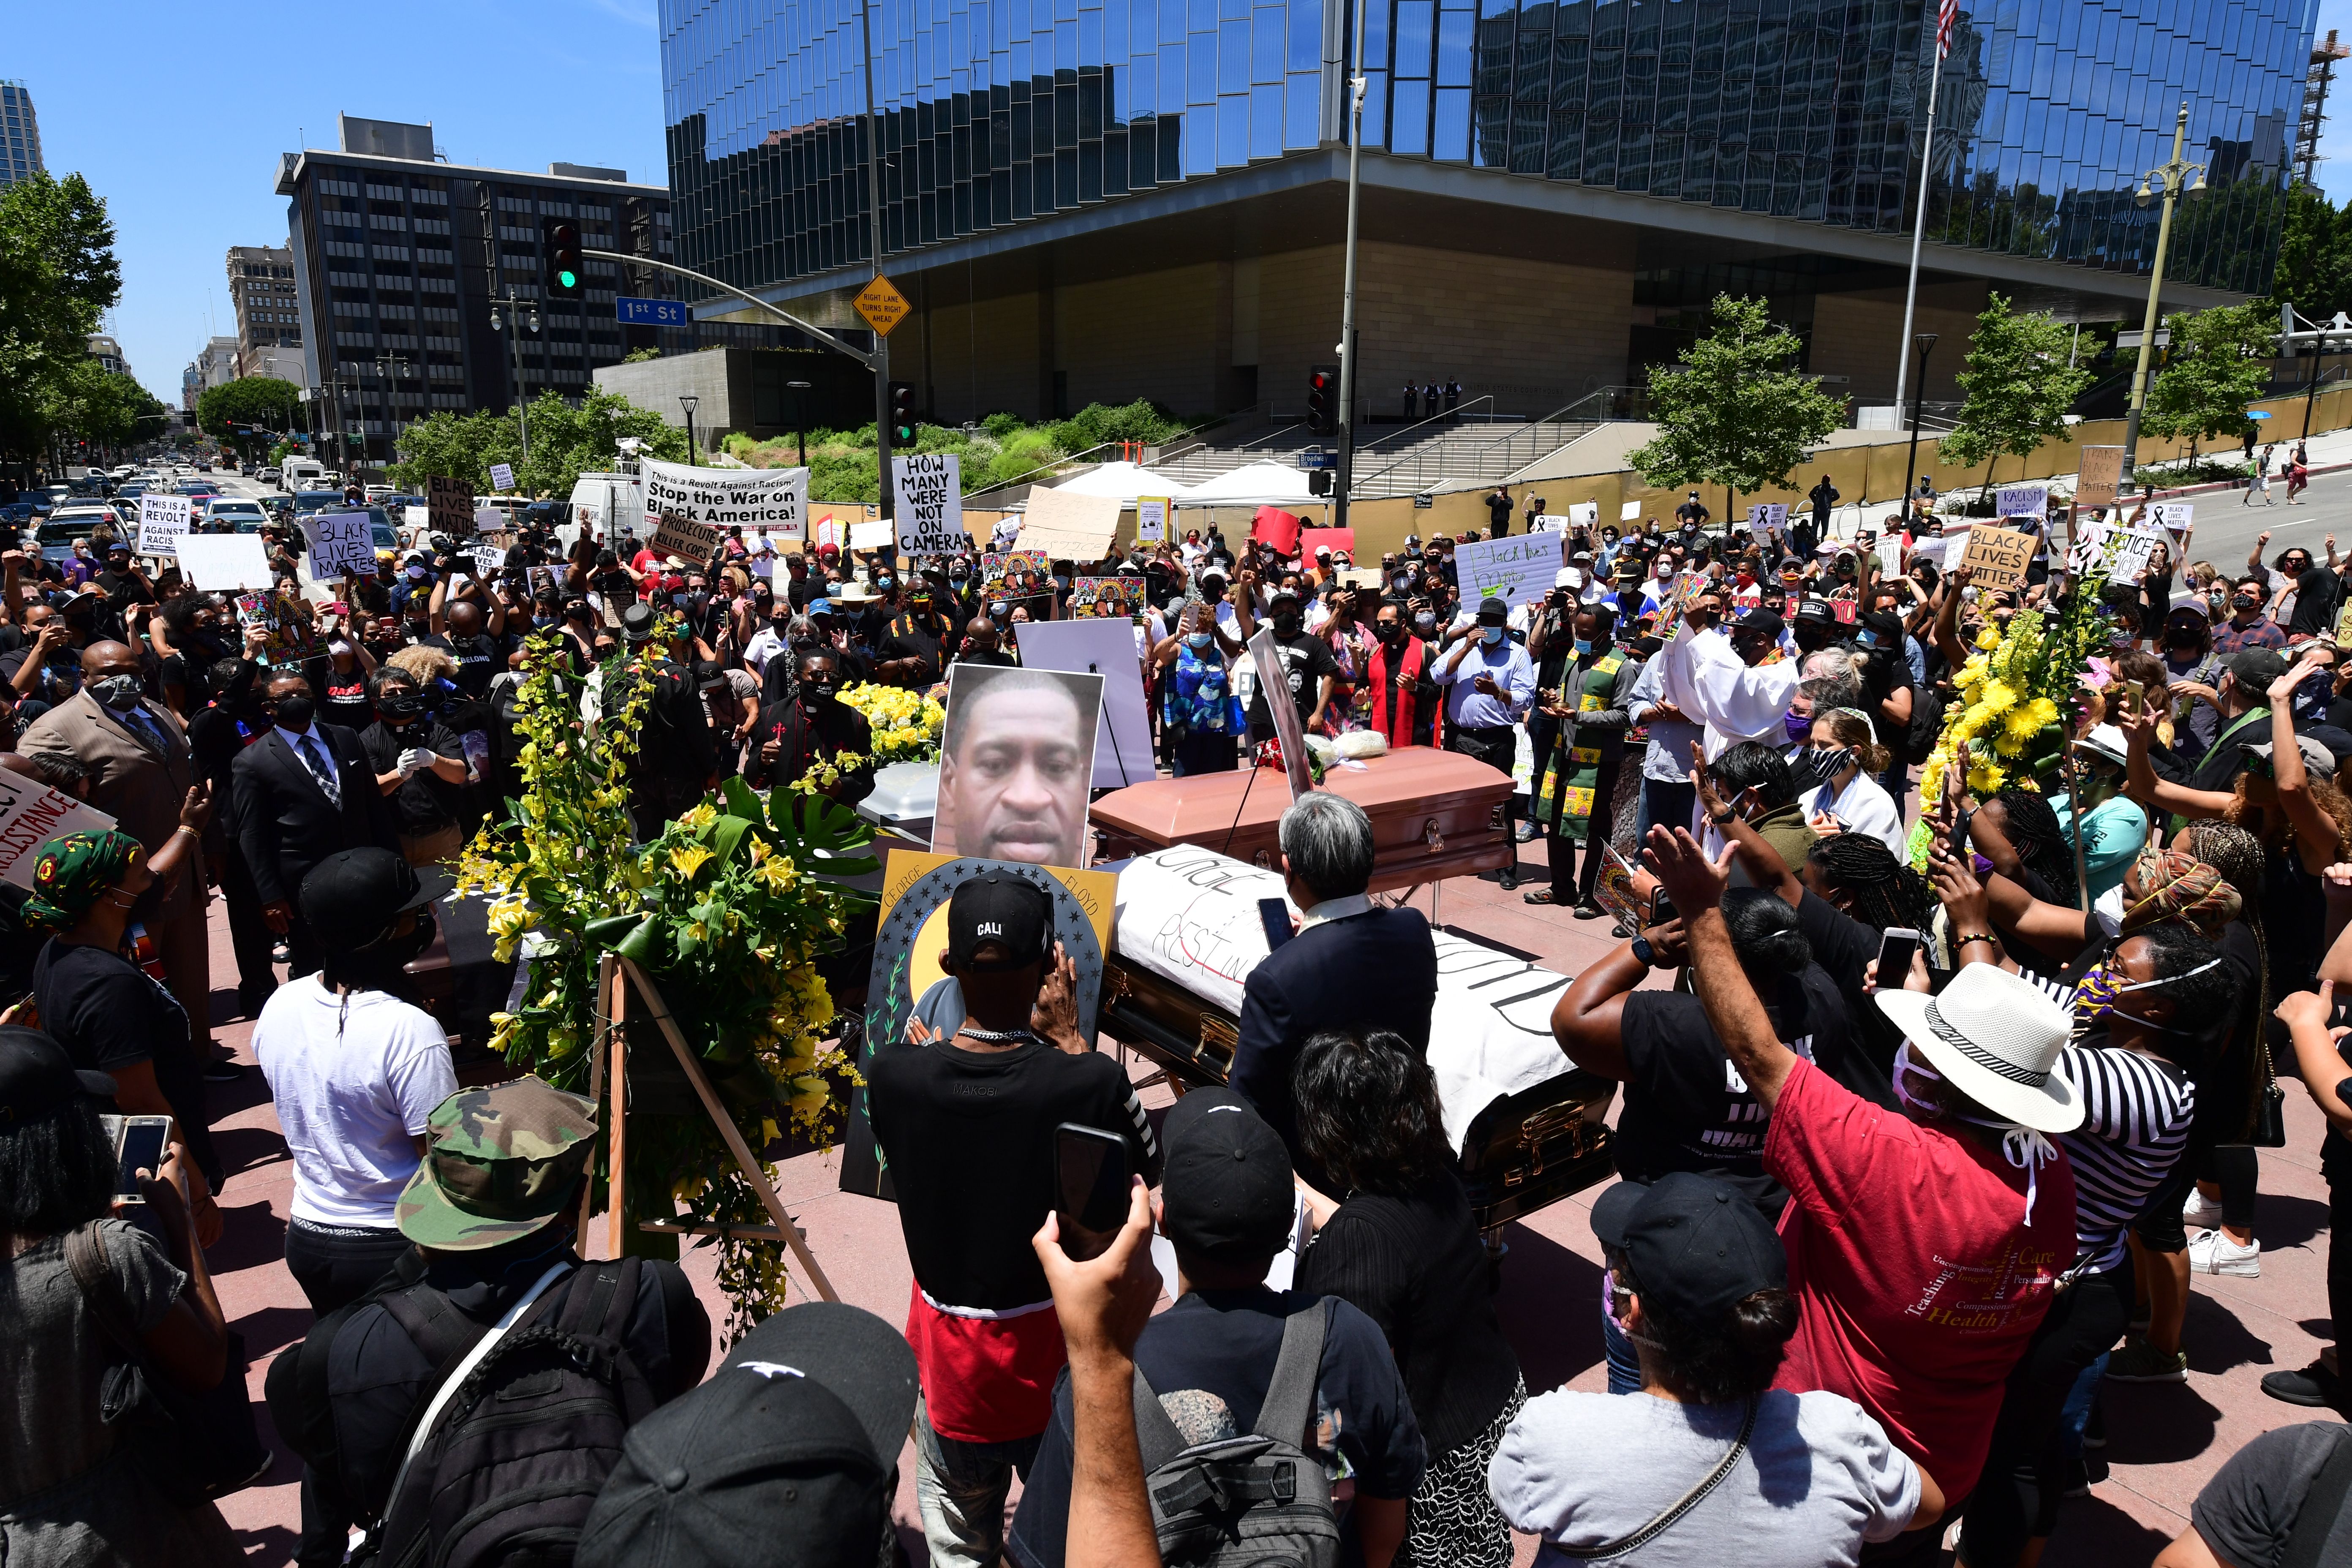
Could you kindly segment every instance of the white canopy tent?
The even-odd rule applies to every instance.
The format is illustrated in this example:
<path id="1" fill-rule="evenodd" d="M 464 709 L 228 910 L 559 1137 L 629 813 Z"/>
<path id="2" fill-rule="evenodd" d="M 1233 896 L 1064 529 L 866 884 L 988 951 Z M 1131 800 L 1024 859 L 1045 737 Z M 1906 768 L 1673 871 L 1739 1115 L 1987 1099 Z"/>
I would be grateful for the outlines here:
<path id="1" fill-rule="evenodd" d="M 1166 497 L 1181 500 L 1190 493 L 1181 483 L 1131 462 L 1116 461 L 1093 466 L 1050 488 L 1066 494 L 1113 497 L 1130 506 L 1139 496 Z"/>
<path id="2" fill-rule="evenodd" d="M 1216 476 L 1178 497 L 1179 506 L 1213 506 L 1274 505 L 1284 507 L 1321 504 L 1328 499 L 1312 494 L 1307 473 L 1295 467 L 1273 461 L 1257 461 Z"/>

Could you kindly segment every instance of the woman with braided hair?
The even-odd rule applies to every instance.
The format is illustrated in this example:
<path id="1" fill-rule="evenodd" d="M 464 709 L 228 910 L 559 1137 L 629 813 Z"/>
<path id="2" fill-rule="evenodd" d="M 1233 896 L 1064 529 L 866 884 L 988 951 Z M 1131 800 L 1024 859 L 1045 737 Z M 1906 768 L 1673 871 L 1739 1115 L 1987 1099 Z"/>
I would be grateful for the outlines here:
<path id="1" fill-rule="evenodd" d="M 1903 926 L 1927 933 L 1941 908 L 1927 880 L 1900 860 L 1881 840 L 1863 834 L 1843 833 L 1823 837 L 1814 844 L 1801 874 L 1806 889 L 1860 923 L 1881 931 Z"/>
<path id="2" fill-rule="evenodd" d="M 2045 795 L 2034 791 L 2011 786 L 1979 805 L 1969 819 L 1971 847 L 1997 871 L 2019 882 L 2042 901 L 2065 906 L 2076 904 L 2078 886 L 2068 837 Z"/>

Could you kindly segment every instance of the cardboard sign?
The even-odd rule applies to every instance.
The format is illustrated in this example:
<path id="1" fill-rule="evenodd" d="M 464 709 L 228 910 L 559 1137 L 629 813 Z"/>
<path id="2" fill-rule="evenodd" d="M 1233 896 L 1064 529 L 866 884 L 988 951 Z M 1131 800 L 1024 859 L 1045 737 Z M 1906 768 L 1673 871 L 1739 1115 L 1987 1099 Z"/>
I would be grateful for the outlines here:
<path id="1" fill-rule="evenodd" d="M 1123 506 L 1118 497 L 1077 495 L 1055 489 L 1032 489 L 1019 521 L 1016 542 L 1022 552 L 1042 552 L 1051 559 L 1085 563 L 1099 562 L 1113 547 Z"/>
<path id="2" fill-rule="evenodd" d="M 140 497 L 138 546 L 139 553 L 152 555 L 177 555 L 179 539 L 190 531 L 192 524 L 192 497 L 143 494 Z"/>
<path id="3" fill-rule="evenodd" d="M 1567 516 L 1570 525 L 1590 527 L 1598 523 L 1599 503 L 1595 501 L 1578 503 L 1571 503 L 1568 510 Z"/>
<path id="4" fill-rule="evenodd" d="M 1355 549 L 1355 533 L 1352 527 L 1302 529 L 1300 535 L 1300 549 L 1304 557 L 1311 562 L 1321 549 L 1330 549 L 1335 557 L 1343 552 L 1352 559 Z"/>
<path id="5" fill-rule="evenodd" d="M 892 521 L 877 519 L 853 522 L 849 527 L 848 548 L 853 551 L 896 551 L 900 537 Z"/>
<path id="6" fill-rule="evenodd" d="M 2081 448 L 2077 487 L 2073 500 L 2077 507 L 2112 505 L 2116 498 L 2122 475 L 2123 448 L 2119 446 L 2085 446 Z"/>
<path id="7" fill-rule="evenodd" d="M 1145 580 L 1138 577 L 1074 577 L 1068 613 L 1072 619 L 1095 618 L 1130 618 L 1143 610 Z"/>
<path id="8" fill-rule="evenodd" d="M 656 554 L 675 557 L 697 567 L 707 563 L 719 545 L 719 530 L 672 511 L 661 514 L 656 521 L 652 547 Z"/>
<path id="9" fill-rule="evenodd" d="M 1151 731 L 1139 661 L 1135 656 L 1129 626 L 1116 619 L 1020 622 L 1012 626 L 1023 668 L 1101 674 L 1104 683 L 1092 777 L 1097 787 L 1121 786 L 1156 777 Z"/>
<path id="10" fill-rule="evenodd" d="M 503 567 L 507 552 L 503 548 L 488 544 L 476 544 L 468 552 L 473 562 L 476 576 L 484 576 Z"/>
<path id="11" fill-rule="evenodd" d="M 1290 558 L 1297 554 L 1299 539 L 1302 530 L 1301 519 L 1275 506 L 1260 506 L 1254 516 L 1250 537 L 1253 542 L 1262 541 L 1271 545 L 1282 557 Z"/>
<path id="12" fill-rule="evenodd" d="M 774 530 L 790 538 L 801 538 L 807 514 L 809 471 L 806 468 L 774 469 L 719 469 L 647 459 L 641 463 L 646 518 L 653 525 L 667 513 L 704 530 L 713 543 L 730 529 Z M 698 563 L 708 559 L 711 544 L 688 557 Z"/>
<path id="13" fill-rule="evenodd" d="M 1456 546 L 1454 558 L 1463 607 L 1474 611 L 1479 600 L 1498 596 L 1508 605 L 1531 605 L 1542 599 L 1552 586 L 1564 560 L 1565 536 L 1558 533 L 1540 533 L 1475 542 Z"/>
<path id="14" fill-rule="evenodd" d="M 2012 588 L 2021 583 L 2040 541 L 2034 533 L 1978 525 L 1969 531 L 1959 564 L 1970 569 L 1979 586 L 1992 589 Z"/>
<path id="15" fill-rule="evenodd" d="M 2046 514 L 2048 507 L 2048 487 L 2044 485 L 2022 485 L 2001 488 L 1998 492 L 1996 514 L 2000 517 L 2031 517 L 2039 519 Z"/>
<path id="16" fill-rule="evenodd" d="M 1637 521 L 1643 517 L 1643 504 L 1638 501 L 1627 501 L 1621 504 L 1621 521 Z"/>
<path id="17" fill-rule="evenodd" d="M 904 555 L 916 556 L 954 554 L 970 547 L 962 519 L 960 455 L 936 452 L 892 456 L 892 488 L 898 548 Z"/>
<path id="18" fill-rule="evenodd" d="M 505 463 L 496 463 L 490 467 L 490 475 L 494 488 L 501 493 L 515 489 L 512 467 Z"/>
<path id="19" fill-rule="evenodd" d="M 1136 503 L 1138 524 L 1138 541 L 1144 542 L 1160 542 L 1165 541 L 1168 517 L 1172 504 L 1171 497 L 1138 497 Z"/>
<path id="20" fill-rule="evenodd" d="M 1776 534 L 1785 530 L 1789 508 L 1785 503 L 1754 503 L 1748 509 L 1747 521 L 1751 532 L 1767 532 Z"/>
<path id="21" fill-rule="evenodd" d="M 428 477 L 426 489 L 428 520 L 431 531 L 455 538 L 469 537 L 477 531 L 475 499 L 471 480 L 436 475 Z"/>
<path id="22" fill-rule="evenodd" d="M 263 540 L 257 534 L 202 535 L 191 533 L 181 538 L 178 558 L 181 570 L 197 588 L 213 592 L 268 586 L 272 580 Z"/>
<path id="23" fill-rule="evenodd" d="M 0 879 L 30 891 L 41 847 L 51 840 L 72 833 L 103 831 L 116 826 L 116 819 L 26 775 L 0 770 Z"/>
<path id="24" fill-rule="evenodd" d="M 373 577 L 378 566 L 372 532 L 372 512 L 354 509 L 351 510 L 320 510 L 300 523 L 309 544 L 312 578 L 330 583 L 346 574 Z"/>

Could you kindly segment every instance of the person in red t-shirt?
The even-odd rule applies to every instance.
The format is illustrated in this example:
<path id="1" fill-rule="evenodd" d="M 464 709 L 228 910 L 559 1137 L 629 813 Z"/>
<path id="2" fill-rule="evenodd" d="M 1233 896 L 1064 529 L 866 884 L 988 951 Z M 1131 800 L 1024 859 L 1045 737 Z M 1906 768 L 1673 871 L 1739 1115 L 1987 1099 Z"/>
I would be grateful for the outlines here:
<path id="1" fill-rule="evenodd" d="M 1719 908 L 1733 849 L 1713 863 L 1685 830 L 1653 828 L 1645 858 L 1675 908 L 1687 911 L 1690 971 L 1706 1016 L 1736 1068 L 1770 1113 L 1763 1165 L 1791 1194 L 1780 1226 L 1801 1321 L 1776 1385 L 1789 1391 L 1828 1390 L 1856 1401 L 1927 1470 L 1955 1511 L 1977 1483 L 2004 1394 L 2004 1382 L 2037 1328 L 2075 1253 L 2075 1194 L 2072 1170 L 2050 1137 L 2081 1123 L 2081 1099 L 2053 1068 L 2069 1036 L 2069 1017 L 2026 981 L 1986 963 L 1965 965 L 1940 995 L 1879 991 L 1877 1004 L 1908 1036 L 1895 1068 L 1910 1117 L 1897 1116 L 1857 1096 L 1781 1045 L 1737 959 Z"/>

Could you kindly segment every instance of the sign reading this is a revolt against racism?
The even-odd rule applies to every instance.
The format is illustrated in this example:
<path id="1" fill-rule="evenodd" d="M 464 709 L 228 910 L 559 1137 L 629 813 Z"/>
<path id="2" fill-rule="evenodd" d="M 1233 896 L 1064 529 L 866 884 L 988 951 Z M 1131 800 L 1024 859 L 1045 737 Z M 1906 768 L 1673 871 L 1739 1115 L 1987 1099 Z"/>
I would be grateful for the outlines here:
<path id="1" fill-rule="evenodd" d="M 892 456 L 892 486 L 898 549 L 908 556 L 950 554 L 970 548 L 963 523 L 959 455 L 937 452 Z"/>
<path id="2" fill-rule="evenodd" d="M 646 522 L 657 530 L 666 514 L 705 531 L 713 541 L 737 526 L 750 534 L 764 530 L 788 541 L 804 538 L 809 474 L 807 467 L 776 469 L 724 469 L 677 464 L 648 458 L 641 462 Z"/>

